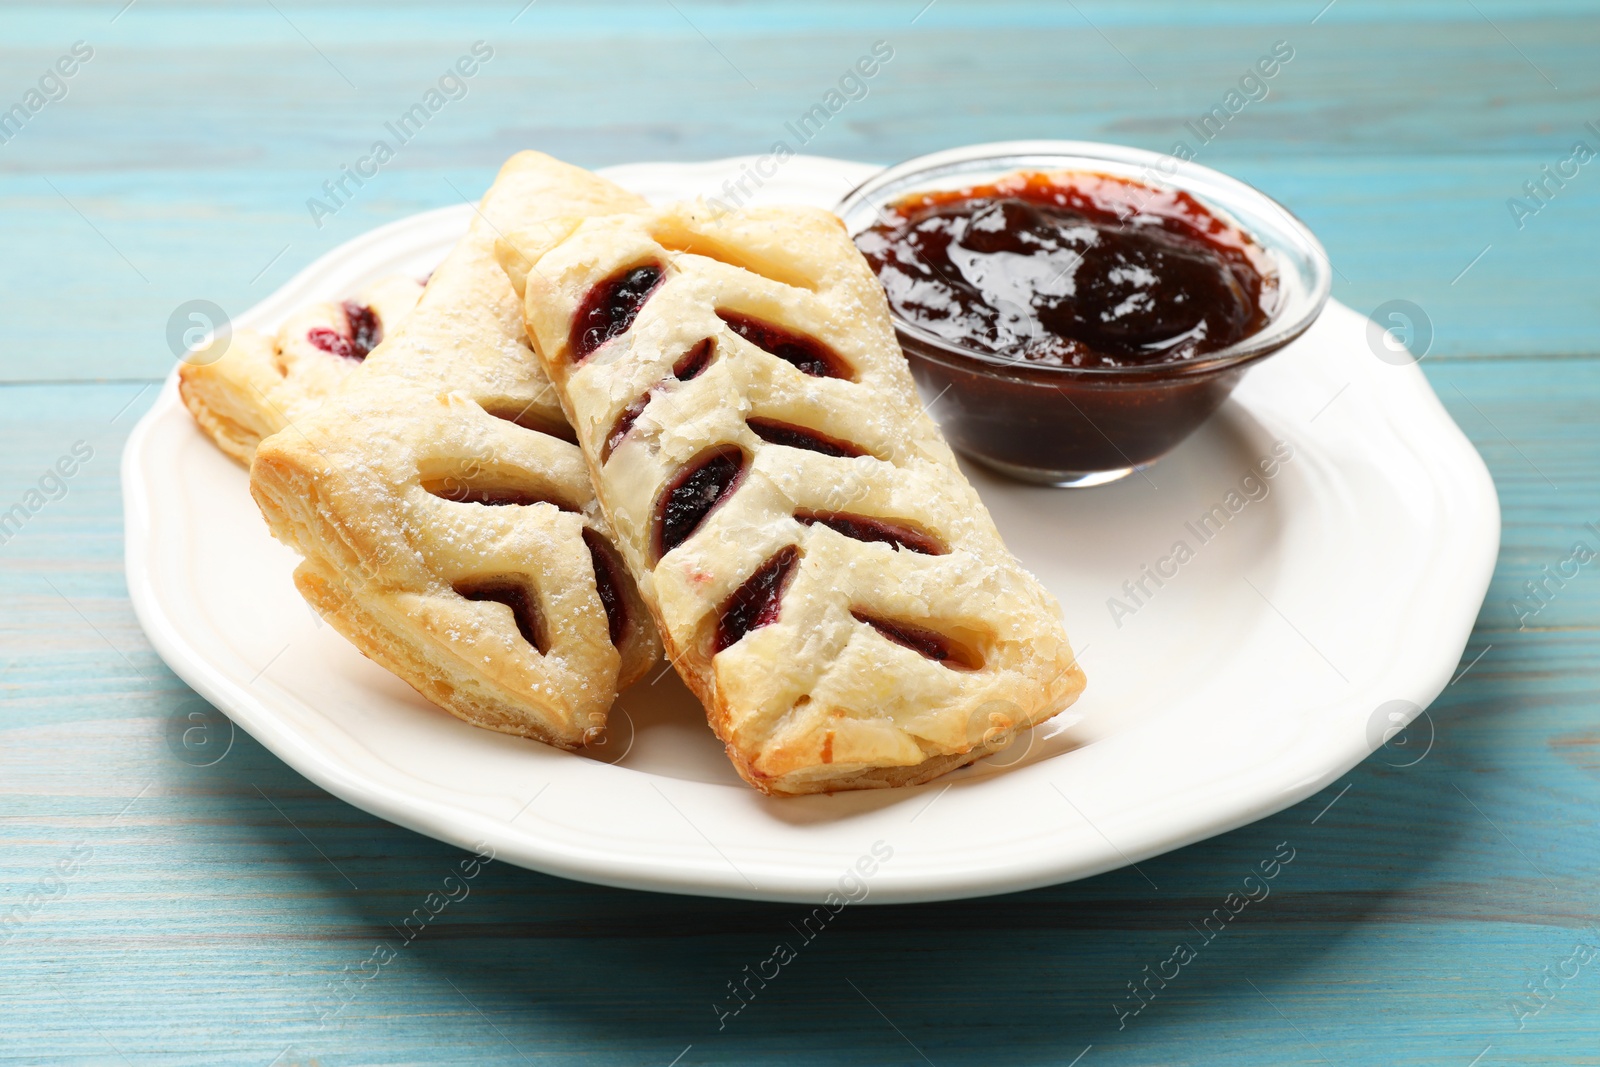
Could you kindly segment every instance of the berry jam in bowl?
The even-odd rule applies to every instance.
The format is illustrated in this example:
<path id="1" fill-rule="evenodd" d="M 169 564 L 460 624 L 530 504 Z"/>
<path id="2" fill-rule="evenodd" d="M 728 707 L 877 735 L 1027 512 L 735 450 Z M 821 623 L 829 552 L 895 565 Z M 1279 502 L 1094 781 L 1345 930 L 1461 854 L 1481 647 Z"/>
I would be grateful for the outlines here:
<path id="1" fill-rule="evenodd" d="M 956 449 L 987 466 L 1022 480 L 1054 486 L 1090 486 L 1116 480 L 1159 459 L 1191 434 L 1226 400 L 1248 367 L 1306 332 L 1330 294 L 1330 264 L 1314 235 L 1280 205 L 1249 185 L 1175 157 L 1124 147 L 1083 142 L 1032 141 L 978 145 L 919 157 L 886 170 L 851 192 L 836 209 L 885 289 L 897 332 L 919 386 L 936 402 L 942 428 Z"/>

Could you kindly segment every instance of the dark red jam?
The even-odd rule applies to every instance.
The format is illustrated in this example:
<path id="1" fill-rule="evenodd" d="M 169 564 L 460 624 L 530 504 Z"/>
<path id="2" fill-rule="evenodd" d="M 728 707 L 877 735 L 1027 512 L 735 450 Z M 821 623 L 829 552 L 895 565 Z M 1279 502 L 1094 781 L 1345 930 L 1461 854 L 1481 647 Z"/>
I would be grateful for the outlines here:
<path id="1" fill-rule="evenodd" d="M 690 381 L 702 373 L 709 364 L 715 351 L 714 339 L 706 338 L 694 346 L 675 362 L 673 376 L 680 381 Z"/>
<path id="2" fill-rule="evenodd" d="M 718 621 L 713 650 L 718 653 L 734 644 L 751 631 L 775 622 L 780 615 L 782 598 L 792 578 L 799 555 L 798 547 L 790 544 L 763 563 L 724 604 Z"/>
<path id="3" fill-rule="evenodd" d="M 620 646 L 627 625 L 627 607 L 620 593 L 617 576 L 619 565 L 610 546 L 601 535 L 592 529 L 584 528 L 583 539 L 591 554 L 597 591 L 608 620 L 609 637 L 613 646 Z"/>
<path id="4" fill-rule="evenodd" d="M 936 631 L 904 622 L 887 620 L 854 610 L 852 614 L 855 619 L 871 627 L 890 641 L 913 650 L 952 669 L 973 670 L 982 669 L 982 660 L 974 652 Z"/>
<path id="5" fill-rule="evenodd" d="M 914 195 L 891 206 L 892 216 L 857 235 L 856 242 L 875 270 L 898 317 L 960 347 L 1036 365 L 1112 368 L 1176 362 L 1222 350 L 1265 327 L 1273 282 L 1260 246 L 1186 193 L 1093 173 L 1018 173 L 991 185 Z"/>
<path id="6" fill-rule="evenodd" d="M 493 506 L 531 506 L 541 504 L 549 504 L 563 511 L 574 512 L 580 510 L 569 503 L 554 498 L 550 495 L 510 486 L 488 485 L 476 485 L 454 478 L 448 478 L 436 481 L 430 480 L 422 482 L 424 490 L 435 496 L 456 502 Z"/>
<path id="7" fill-rule="evenodd" d="M 657 264 L 647 264 L 622 271 L 596 285 L 586 296 L 574 319 L 569 340 L 572 360 L 579 363 L 606 342 L 628 330 L 642 307 L 662 280 L 663 272 Z"/>
<path id="8" fill-rule="evenodd" d="M 314 327 L 307 332 L 307 340 L 317 348 L 340 357 L 361 361 L 381 342 L 383 334 L 380 319 L 372 307 L 346 300 L 341 306 L 346 319 L 346 333 L 341 333 L 325 327 Z"/>
<path id="9" fill-rule="evenodd" d="M 553 417 L 547 409 L 536 402 L 525 402 L 508 398 L 483 402 L 485 413 L 523 428 L 558 438 L 572 444 L 577 444 L 576 433 L 568 423 L 557 414 Z"/>
<path id="10" fill-rule="evenodd" d="M 619 415 L 617 420 L 602 446 L 601 453 L 601 463 L 605 462 L 613 451 L 625 439 L 640 415 L 646 410 L 654 395 L 653 388 L 632 402 Z"/>
<path id="11" fill-rule="evenodd" d="M 847 363 L 829 347 L 818 340 L 752 317 L 719 309 L 718 315 L 734 332 L 757 347 L 793 365 L 803 373 L 811 376 L 850 379 L 854 376 Z"/>
<path id="12" fill-rule="evenodd" d="M 363 358 L 368 354 L 381 342 L 383 334 L 380 321 L 374 308 L 346 300 L 342 306 L 351 334 L 351 343 L 357 354 L 357 358 Z"/>
<path id="13" fill-rule="evenodd" d="M 754 433 L 767 443 L 811 451 L 838 458 L 854 458 L 865 454 L 861 449 L 852 444 L 807 428 L 771 419 L 752 417 L 747 420 L 747 424 Z"/>
<path id="14" fill-rule="evenodd" d="M 605 463 L 613 450 L 620 445 L 654 397 L 656 391 L 672 379 L 682 382 L 690 381 L 704 371 L 709 364 L 715 350 L 713 339 L 708 338 L 699 342 L 675 362 L 672 378 L 663 380 L 635 400 L 621 413 L 602 446 L 600 462 Z"/>
<path id="15" fill-rule="evenodd" d="M 712 511 L 732 493 L 744 473 L 745 457 L 741 450 L 732 446 L 725 446 L 696 458 L 673 478 L 659 496 L 656 505 L 654 556 L 658 560 L 690 537 Z"/>
<path id="16" fill-rule="evenodd" d="M 543 630 L 543 622 L 536 604 L 525 585 L 513 578 L 492 577 L 465 581 L 455 585 L 455 591 L 467 600 L 482 602 L 491 601 L 502 604 L 511 609 L 517 627 L 524 640 L 542 654 L 549 650 Z"/>
<path id="17" fill-rule="evenodd" d="M 885 543 L 920 554 L 933 555 L 945 554 L 945 548 L 937 539 L 908 525 L 855 514 L 801 510 L 794 513 L 795 519 L 805 525 L 821 524 L 849 538 L 870 543 Z"/>

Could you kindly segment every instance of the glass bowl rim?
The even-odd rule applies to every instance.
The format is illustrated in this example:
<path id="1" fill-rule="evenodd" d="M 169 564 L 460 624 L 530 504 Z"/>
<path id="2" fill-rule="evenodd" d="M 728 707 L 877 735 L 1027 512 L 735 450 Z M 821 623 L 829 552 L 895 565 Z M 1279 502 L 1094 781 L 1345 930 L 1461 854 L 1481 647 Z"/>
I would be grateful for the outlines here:
<path id="1" fill-rule="evenodd" d="M 1178 158 L 1169 154 L 1108 143 L 1065 140 L 1019 140 L 976 144 L 924 154 L 887 167 L 851 189 L 832 209 L 842 219 L 864 202 L 880 212 L 873 194 L 924 175 L 932 178 L 944 172 L 991 163 L 1004 169 L 1007 160 L 1018 160 L 1012 170 L 1072 170 L 1095 173 L 1095 162 L 1144 168 L 1133 180 L 1186 192 L 1241 230 L 1265 250 L 1297 256 L 1309 266 L 1310 280 L 1302 306 L 1290 317 L 1291 304 L 1278 308 L 1260 331 L 1201 358 L 1165 363 L 1112 367 L 1079 367 L 1032 363 L 960 346 L 889 311 L 896 331 L 919 343 L 918 356 L 969 368 L 974 364 L 1002 373 L 1008 370 L 1030 375 L 1095 378 L 1129 382 L 1153 378 L 1191 377 L 1226 370 L 1274 353 L 1301 336 L 1318 318 L 1331 295 L 1331 261 L 1312 231 L 1281 203 L 1246 182 L 1192 161 L 1179 160 L 1177 170 L 1170 176 L 1159 164 Z M 1231 205 L 1238 203 L 1281 216 L 1281 242 L 1267 242 L 1259 232 L 1240 221 Z M 1049 157 L 1060 157 L 1061 165 L 1050 164 Z"/>

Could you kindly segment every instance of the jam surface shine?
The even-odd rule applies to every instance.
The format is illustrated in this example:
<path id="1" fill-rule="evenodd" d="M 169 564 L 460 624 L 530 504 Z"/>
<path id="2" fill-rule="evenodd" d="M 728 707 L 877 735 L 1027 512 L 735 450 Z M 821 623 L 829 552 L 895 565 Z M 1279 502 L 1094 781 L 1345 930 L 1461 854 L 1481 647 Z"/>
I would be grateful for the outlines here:
<path id="1" fill-rule="evenodd" d="M 1039 366 L 1114 368 L 1179 362 L 1217 351 L 1259 331 L 1267 324 L 1275 285 L 1264 251 L 1248 236 L 1183 192 L 1162 190 L 1130 180 L 1084 172 L 1024 173 L 988 185 L 914 195 L 892 205 L 885 219 L 855 238 L 879 279 L 897 316 L 959 347 Z"/>

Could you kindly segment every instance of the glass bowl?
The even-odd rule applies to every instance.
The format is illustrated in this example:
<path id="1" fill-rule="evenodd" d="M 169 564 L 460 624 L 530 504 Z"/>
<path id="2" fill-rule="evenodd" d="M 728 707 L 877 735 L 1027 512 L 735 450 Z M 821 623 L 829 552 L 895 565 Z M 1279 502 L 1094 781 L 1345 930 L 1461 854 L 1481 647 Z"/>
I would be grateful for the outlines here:
<path id="1" fill-rule="evenodd" d="M 1251 236 L 1269 258 L 1276 284 L 1265 327 L 1226 348 L 1177 362 L 1121 367 L 1079 367 L 1034 363 L 961 346 L 893 314 L 894 324 L 918 385 L 936 401 L 940 424 L 953 447 L 986 466 L 1025 481 L 1066 488 L 1111 482 L 1156 461 L 1189 436 L 1225 401 L 1250 365 L 1284 347 L 1311 327 L 1327 301 L 1331 285 L 1329 260 L 1313 233 L 1281 205 L 1248 184 L 1177 157 L 1122 146 L 1075 141 L 1022 141 L 975 145 L 914 158 L 883 171 L 848 194 L 835 209 L 853 237 L 874 224 L 894 218 L 890 206 L 912 195 L 986 185 L 1018 171 L 1078 171 L 1134 180 L 1159 189 L 1187 192 L 1214 214 Z"/>

